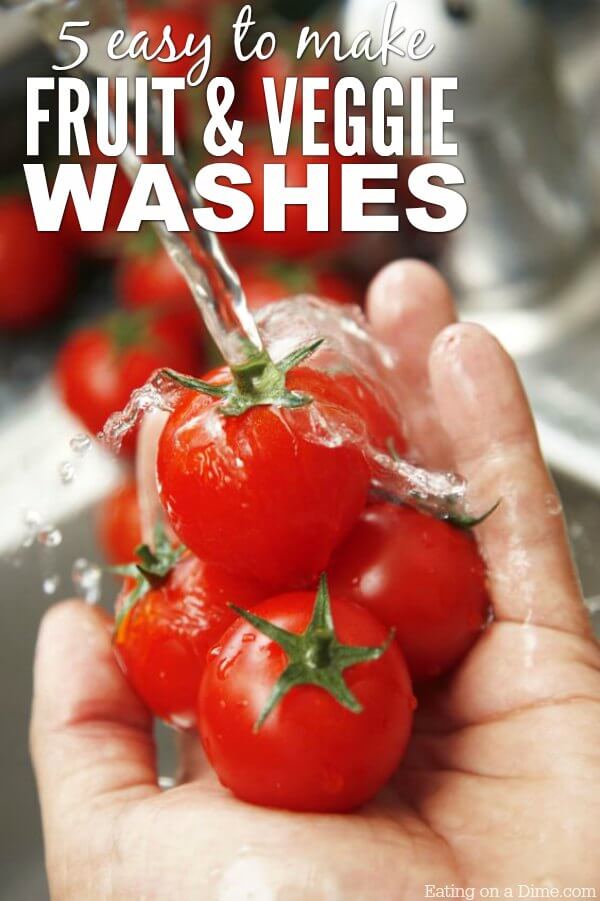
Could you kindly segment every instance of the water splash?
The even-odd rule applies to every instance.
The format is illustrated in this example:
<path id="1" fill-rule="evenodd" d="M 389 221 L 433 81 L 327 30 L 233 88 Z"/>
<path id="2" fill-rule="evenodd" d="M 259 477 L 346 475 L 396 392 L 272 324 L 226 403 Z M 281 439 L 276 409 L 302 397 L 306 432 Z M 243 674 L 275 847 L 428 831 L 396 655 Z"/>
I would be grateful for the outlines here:
<path id="1" fill-rule="evenodd" d="M 119 451 L 126 435 L 136 427 L 147 412 L 158 410 L 169 412 L 173 411 L 176 400 L 180 395 L 182 389 L 171 380 L 160 372 L 156 372 L 146 383 L 132 392 L 129 402 L 122 411 L 117 411 L 110 416 L 98 436 L 99 440 L 115 453 Z"/>
<path id="2" fill-rule="evenodd" d="M 322 337 L 326 341 L 305 365 L 332 374 L 336 372 L 355 375 L 360 384 L 369 385 L 395 421 L 400 423 L 402 418 L 395 399 L 392 381 L 396 358 L 393 350 L 374 339 L 364 315 L 357 307 L 345 307 L 308 296 L 300 296 L 269 305 L 258 312 L 258 320 L 268 350 L 273 359 L 279 360 L 298 347 Z M 462 512 L 465 501 L 466 482 L 451 472 L 430 472 L 405 459 L 398 459 L 373 446 L 364 422 L 357 414 L 342 414 L 338 407 L 315 403 L 296 410 L 281 409 L 276 412 L 288 426 L 293 424 L 306 440 L 332 447 L 348 444 L 359 445 L 370 463 L 373 486 L 397 501 L 428 508 L 443 515 L 449 512 Z M 100 437 L 112 450 L 117 450 L 126 434 L 138 425 L 142 417 L 151 410 L 172 411 L 183 390 L 165 375 L 157 373 L 143 386 L 134 392 L 127 407 L 109 418 Z M 215 410 L 208 410 L 197 426 L 211 431 L 211 441 L 222 448 L 223 459 L 231 453 L 221 421 Z M 243 459 L 237 458 L 235 465 L 223 465 L 224 478 L 245 479 Z"/>

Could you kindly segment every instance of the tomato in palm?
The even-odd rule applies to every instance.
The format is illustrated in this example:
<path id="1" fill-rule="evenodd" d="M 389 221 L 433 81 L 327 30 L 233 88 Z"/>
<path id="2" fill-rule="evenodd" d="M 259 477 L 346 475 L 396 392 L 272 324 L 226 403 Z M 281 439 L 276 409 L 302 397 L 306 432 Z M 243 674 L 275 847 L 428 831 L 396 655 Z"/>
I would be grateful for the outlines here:
<path id="1" fill-rule="evenodd" d="M 383 420 L 398 429 L 391 416 L 379 408 L 375 395 L 363 387 L 354 394 L 339 376 L 304 366 L 288 370 L 284 363 L 258 376 L 256 385 L 249 394 L 236 394 L 237 414 L 229 405 L 229 399 L 204 395 L 203 384 L 192 380 L 166 424 L 158 446 L 157 471 L 161 499 L 175 533 L 192 550 L 205 559 L 260 580 L 275 590 L 306 586 L 325 568 L 334 549 L 350 531 L 366 503 L 370 477 L 369 462 L 361 441 L 365 428 L 365 410 L 372 419 L 373 427 L 383 428 Z M 287 410 L 284 403 L 254 400 L 267 379 L 280 378 L 295 407 Z M 230 372 L 223 368 L 207 379 L 209 386 L 227 394 L 237 383 L 224 387 Z"/>
<path id="2" fill-rule="evenodd" d="M 188 390 L 163 429 L 158 452 L 158 480 L 162 501 L 176 534 L 197 554 L 200 550 L 205 559 L 258 579 L 274 589 L 309 584 L 325 566 L 335 546 L 346 536 L 366 503 L 370 472 L 361 451 L 355 446 L 334 446 L 310 440 L 310 413 L 304 409 L 286 411 L 267 406 L 258 406 L 239 416 L 224 418 L 218 411 L 215 400 Z M 303 367 L 289 374 L 288 388 L 309 393 L 317 406 L 325 407 L 330 420 L 341 427 L 348 418 L 348 412 L 327 402 L 330 378 Z M 215 377 L 221 380 L 227 375 L 224 369 Z"/>
<path id="3" fill-rule="evenodd" d="M 62 234 L 51 232 L 38 232 L 30 205 L 25 198 L 16 195 L 0 198 L 0 328 L 14 330 L 26 329 L 40 324 L 58 311 L 68 298 L 74 282 L 74 261 L 68 243 Z"/>
<path id="4" fill-rule="evenodd" d="M 103 500 L 99 508 L 97 518 L 97 534 L 99 543 L 107 560 L 112 564 L 122 564 L 127 563 L 135 557 L 135 549 L 140 545 L 142 540 L 140 516 L 136 482 L 132 480 L 120 486 Z"/>
<path id="5" fill-rule="evenodd" d="M 205 333 L 202 317 L 196 307 L 187 283 L 165 250 L 160 246 L 154 246 L 147 252 L 141 252 L 122 258 L 117 277 L 117 291 L 124 306 L 130 310 L 151 309 L 179 324 L 183 330 L 201 335 Z"/>
<path id="6" fill-rule="evenodd" d="M 133 390 L 143 385 L 154 372 L 164 366 L 174 366 L 188 371 L 196 366 L 197 352 L 188 335 L 159 317 L 152 318 L 142 312 L 137 314 L 117 313 L 97 325 L 80 329 L 69 338 L 59 353 L 56 369 L 56 379 L 60 394 L 68 407 L 93 434 L 99 432 L 110 414 L 125 407 Z M 124 443 L 124 449 L 132 450 L 135 436 L 131 432 Z"/>
<path id="7" fill-rule="evenodd" d="M 383 787 L 397 769 L 409 739 L 415 702 L 406 665 L 398 648 L 372 614 L 353 603 L 337 599 L 321 601 L 326 588 L 322 580 L 316 603 L 313 592 L 291 593 L 272 598 L 234 622 L 209 654 L 199 693 L 198 720 L 203 747 L 222 784 L 244 801 L 265 806 L 317 812 L 345 812 L 366 803 Z"/>
<path id="8" fill-rule="evenodd" d="M 117 625 L 114 641 L 115 650 L 131 684 L 154 715 L 181 728 L 189 728 L 195 724 L 199 683 L 208 651 L 235 618 L 235 614 L 228 605 L 233 602 L 252 606 L 264 596 L 260 589 L 248 580 L 236 577 L 216 567 L 208 565 L 187 552 L 182 556 L 167 544 L 159 543 L 154 553 L 142 548 L 141 572 L 126 578 L 116 604 Z"/>
<path id="9" fill-rule="evenodd" d="M 318 269 L 314 270 L 306 266 L 295 266 L 289 263 L 280 263 L 270 264 L 259 262 L 258 263 L 237 265 L 237 269 L 246 297 L 249 308 L 253 310 L 258 309 L 267 304 L 305 293 L 313 295 L 321 299 L 333 301 L 342 304 L 360 304 L 362 300 L 362 293 L 350 279 L 337 272 Z"/>
<path id="10" fill-rule="evenodd" d="M 338 596 L 361 603 L 386 625 L 395 628 L 397 640 L 407 660 L 413 679 L 421 680 L 438 676 L 453 667 L 474 644 L 486 621 L 489 607 L 485 568 L 472 535 L 462 529 L 411 508 L 384 503 L 367 508 L 347 540 L 335 553 L 328 569 L 332 590 Z"/>

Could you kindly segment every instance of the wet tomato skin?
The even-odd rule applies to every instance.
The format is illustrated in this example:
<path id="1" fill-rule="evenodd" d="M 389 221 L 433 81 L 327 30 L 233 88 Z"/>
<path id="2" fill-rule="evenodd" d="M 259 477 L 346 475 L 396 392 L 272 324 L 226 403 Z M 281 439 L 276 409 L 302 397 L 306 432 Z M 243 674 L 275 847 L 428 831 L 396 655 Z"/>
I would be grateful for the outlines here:
<path id="1" fill-rule="evenodd" d="M 117 631 L 114 645 L 117 656 L 132 686 L 155 716 L 182 728 L 189 728 L 195 724 L 199 682 L 208 651 L 236 617 L 228 603 L 251 607 L 265 596 L 260 588 L 248 580 L 238 578 L 216 567 L 208 565 L 187 553 L 175 566 L 163 586 L 150 591 L 140 599 Z M 116 604 L 117 613 L 133 588 L 133 580 L 126 579 Z"/>
<path id="2" fill-rule="evenodd" d="M 473 536 L 464 530 L 413 509 L 384 503 L 371 506 L 365 510 L 348 538 L 334 553 L 328 571 L 330 589 L 335 595 L 362 604 L 387 626 L 396 628 L 396 637 L 415 681 L 435 677 L 447 671 L 460 661 L 477 639 L 487 619 L 489 607 L 485 568 Z"/>
<path id="3" fill-rule="evenodd" d="M 293 411 L 260 405 L 237 417 L 221 416 L 213 398 L 187 390 L 163 430 L 158 450 L 157 471 L 160 495 L 174 531 L 187 547 L 214 563 L 262 582 L 273 591 L 307 586 L 325 569 L 333 550 L 349 532 L 366 503 L 369 480 L 368 465 L 361 447 L 348 442 L 334 447 L 310 438 L 312 408 L 325 413 L 335 431 L 344 428 L 355 415 L 346 405 L 348 399 L 333 377 L 303 366 L 287 374 L 287 388 L 310 393 L 314 404 Z M 223 369 L 212 376 L 217 381 L 227 379 Z"/>
<path id="4" fill-rule="evenodd" d="M 209 654 L 200 689 L 198 719 L 203 747 L 222 784 L 242 800 L 259 805 L 302 811 L 325 812 L 348 812 L 367 802 L 386 784 L 398 766 L 409 739 L 414 706 L 410 679 L 402 656 L 394 642 L 379 660 L 352 666 L 343 673 L 346 683 L 364 707 L 360 714 L 349 711 L 323 689 L 309 685 L 294 687 L 269 714 L 258 732 L 252 730 L 277 680 L 288 663 L 284 650 L 244 620 L 238 618 Z M 333 599 L 331 604 L 337 637 L 343 644 L 371 646 L 382 645 L 388 632 L 370 613 L 355 604 Z M 274 597 L 255 608 L 256 613 L 288 631 L 299 633 L 306 629 L 312 613 L 314 594 L 308 591 Z"/>

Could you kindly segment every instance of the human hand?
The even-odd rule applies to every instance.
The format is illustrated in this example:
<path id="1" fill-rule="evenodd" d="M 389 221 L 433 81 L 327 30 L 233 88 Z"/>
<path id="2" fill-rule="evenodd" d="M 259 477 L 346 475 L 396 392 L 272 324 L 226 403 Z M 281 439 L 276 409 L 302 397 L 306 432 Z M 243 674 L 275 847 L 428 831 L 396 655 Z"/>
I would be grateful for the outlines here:
<path id="1" fill-rule="evenodd" d="M 421 696 L 411 745 L 393 786 L 360 812 L 344 816 L 295 814 L 253 807 L 237 802 L 192 753 L 184 783 L 164 793 L 158 788 L 151 720 L 119 670 L 112 653 L 109 622 L 100 612 L 73 601 L 53 607 L 42 622 L 36 655 L 31 740 L 41 802 L 50 889 L 56 899 L 196 898 L 209 899 L 393 899 L 411 901 L 425 897 L 425 884 L 480 887 L 525 885 L 600 887 L 600 875 L 593 838 L 600 814 L 600 653 L 593 639 L 569 555 L 557 497 L 541 458 L 529 410 L 513 364 L 494 339 L 478 326 L 453 324 L 453 309 L 446 287 L 432 269 L 410 261 L 386 268 L 370 289 L 369 312 L 375 333 L 398 348 L 397 389 L 412 437 L 426 466 L 456 469 L 467 477 L 475 509 L 501 496 L 502 506 L 477 532 L 488 569 L 495 620 L 459 668 L 444 684 Z"/>

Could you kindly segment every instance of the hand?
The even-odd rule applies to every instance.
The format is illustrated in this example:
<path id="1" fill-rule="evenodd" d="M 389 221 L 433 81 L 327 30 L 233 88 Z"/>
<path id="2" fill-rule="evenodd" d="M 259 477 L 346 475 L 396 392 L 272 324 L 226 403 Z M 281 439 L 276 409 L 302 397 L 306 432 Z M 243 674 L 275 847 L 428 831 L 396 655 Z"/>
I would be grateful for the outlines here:
<path id="1" fill-rule="evenodd" d="M 489 570 L 495 621 L 446 685 L 421 698 L 414 737 L 395 784 L 364 810 L 349 816 L 300 815 L 245 806 L 229 795 L 199 761 L 192 766 L 194 778 L 165 793 L 158 789 L 150 718 L 127 684 L 112 655 L 108 619 L 77 601 L 53 607 L 41 625 L 35 663 L 32 750 L 40 794 L 51 891 L 57 899 L 256 899 L 393 899 L 411 901 L 425 897 L 425 884 L 468 886 L 600 886 L 595 834 L 600 815 L 600 652 L 593 640 L 569 554 L 557 496 L 540 455 L 531 416 L 513 363 L 493 338 L 478 326 L 455 324 L 448 290 L 432 269 L 410 261 L 387 267 L 370 289 L 369 312 L 376 333 L 400 350 L 397 385 L 412 437 L 426 465 L 456 469 L 469 479 L 471 500 L 477 509 L 502 496 L 501 508 L 480 528 L 478 536 Z"/>

